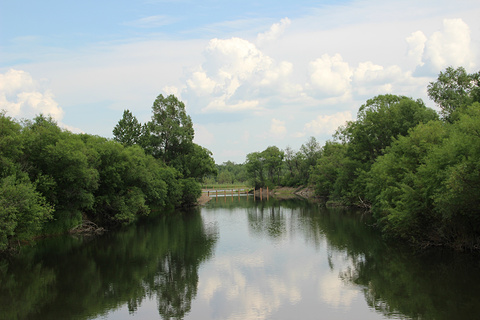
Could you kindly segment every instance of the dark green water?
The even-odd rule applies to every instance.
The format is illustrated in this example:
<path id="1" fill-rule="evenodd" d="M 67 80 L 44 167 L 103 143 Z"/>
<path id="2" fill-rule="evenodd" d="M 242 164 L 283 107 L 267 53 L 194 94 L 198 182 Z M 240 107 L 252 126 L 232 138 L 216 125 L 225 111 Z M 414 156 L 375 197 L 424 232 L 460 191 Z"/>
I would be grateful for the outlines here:
<path id="1" fill-rule="evenodd" d="M 156 218 L 97 238 L 82 238 L 69 236 L 46 239 L 31 247 L 24 247 L 18 257 L 0 260 L 0 319 L 476 319 L 480 318 L 480 261 L 478 257 L 439 250 L 417 253 L 407 248 L 385 243 L 369 225 L 368 217 L 358 212 L 339 209 L 325 209 L 304 201 L 294 200 L 255 201 L 251 198 L 226 197 L 211 201 L 206 207 Z"/>

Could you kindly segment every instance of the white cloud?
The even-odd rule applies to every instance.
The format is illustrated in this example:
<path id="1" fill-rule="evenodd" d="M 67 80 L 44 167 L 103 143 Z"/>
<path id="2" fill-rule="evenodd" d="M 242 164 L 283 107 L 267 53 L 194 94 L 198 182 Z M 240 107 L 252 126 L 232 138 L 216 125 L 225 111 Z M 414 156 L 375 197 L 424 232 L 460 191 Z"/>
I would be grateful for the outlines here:
<path id="1" fill-rule="evenodd" d="M 311 90 L 312 95 L 325 98 L 343 96 L 349 93 L 351 88 L 350 85 L 351 77 L 353 73 L 348 63 L 343 60 L 340 54 L 336 54 L 333 56 L 324 53 L 321 57 L 310 63 L 310 82 L 309 86 Z"/>
<path id="2" fill-rule="evenodd" d="M 270 131 L 270 132 L 274 137 L 279 138 L 284 137 L 287 131 L 286 127 L 285 126 L 285 121 L 282 121 L 274 118 L 271 120 Z"/>
<path id="3" fill-rule="evenodd" d="M 190 79 L 187 80 L 187 85 L 191 90 L 195 92 L 196 95 L 201 96 L 208 95 L 213 93 L 216 86 L 216 82 L 208 77 L 205 72 L 201 71 L 197 71 L 192 74 Z"/>
<path id="4" fill-rule="evenodd" d="M 205 59 L 204 63 L 189 74 L 186 83 L 186 87 L 182 94 L 195 109 L 205 112 L 236 112 L 248 110 L 261 110 L 260 102 L 263 97 L 270 98 L 274 95 L 289 97 L 295 96 L 302 89 L 288 81 L 289 77 L 292 72 L 293 64 L 287 61 L 282 61 L 278 63 L 258 49 L 254 44 L 244 39 L 234 37 L 229 39 L 212 39 L 205 49 L 204 54 Z"/>
<path id="5" fill-rule="evenodd" d="M 408 47 L 407 57 L 412 60 L 415 66 L 420 65 L 418 66 L 423 66 L 422 58 L 427 38 L 422 31 L 416 31 L 411 34 L 406 40 Z"/>
<path id="6" fill-rule="evenodd" d="M 285 30 L 291 23 L 290 19 L 286 18 L 284 18 L 278 23 L 273 24 L 267 32 L 263 33 L 259 33 L 257 37 L 257 45 L 261 45 L 266 42 L 271 41 L 277 40 L 284 32 Z"/>
<path id="7" fill-rule="evenodd" d="M 475 67 L 475 62 L 472 46 L 469 26 L 461 19 L 443 19 L 443 30 L 441 31 L 434 32 L 426 41 L 422 59 L 428 71 L 435 73 L 435 74 L 449 66 L 453 66 L 455 67 L 462 66 L 469 70 Z"/>
<path id="8" fill-rule="evenodd" d="M 161 90 L 167 95 L 174 95 L 179 99 L 181 100 L 180 91 L 177 87 L 173 86 L 166 86 Z"/>
<path id="9" fill-rule="evenodd" d="M 369 61 L 360 63 L 354 71 L 352 85 L 356 94 L 366 97 L 380 94 L 393 93 L 395 84 L 403 82 L 406 76 L 399 66 L 393 65 L 386 68 L 380 65 L 377 65 Z"/>
<path id="10" fill-rule="evenodd" d="M 305 124 L 304 129 L 304 133 L 310 133 L 318 135 L 323 134 L 333 134 L 338 127 L 345 124 L 348 121 L 352 120 L 352 114 L 348 110 L 344 112 L 339 112 L 332 115 L 320 115 L 315 119 Z M 305 136 L 305 134 L 302 135 L 298 134 L 298 136 Z"/>
<path id="11" fill-rule="evenodd" d="M 256 110 L 259 104 L 259 102 L 255 100 L 241 100 L 235 103 L 231 103 L 227 104 L 226 101 L 226 95 L 224 95 L 218 99 L 212 100 L 206 107 L 201 110 L 205 112 L 211 111 L 224 112 L 236 112 L 241 111 Z"/>
<path id="12" fill-rule="evenodd" d="M 10 69 L 5 73 L 0 75 L 0 109 L 4 109 L 11 116 L 19 118 L 32 118 L 41 113 L 52 116 L 57 121 L 63 118 L 64 113 L 55 100 L 53 93 L 47 90 L 42 90 L 39 85 L 32 77 L 29 73 L 21 70 Z"/>

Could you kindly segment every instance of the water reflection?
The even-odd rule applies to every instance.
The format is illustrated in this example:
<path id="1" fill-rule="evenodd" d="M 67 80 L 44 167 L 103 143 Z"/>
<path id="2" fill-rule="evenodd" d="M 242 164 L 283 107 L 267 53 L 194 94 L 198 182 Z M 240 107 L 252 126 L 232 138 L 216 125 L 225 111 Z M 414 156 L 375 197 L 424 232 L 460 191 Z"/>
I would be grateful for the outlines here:
<path id="1" fill-rule="evenodd" d="M 94 317 L 127 304 L 130 313 L 134 314 L 146 299 L 156 298 L 159 316 L 165 319 L 173 318 L 181 320 L 191 309 L 191 303 L 197 294 L 198 274 L 199 265 L 212 255 L 218 232 L 214 227 L 204 225 L 199 210 L 186 214 L 160 217 L 153 221 L 112 233 L 100 238 L 78 239 L 72 237 L 51 239 L 42 242 L 33 248 L 25 248 L 23 254 L 11 261 L 3 260 L 0 266 L 0 319 L 77 319 Z"/>
<path id="2" fill-rule="evenodd" d="M 116 319 L 120 318 L 153 319 L 334 319 L 474 319 L 480 312 L 477 305 L 480 300 L 480 268 L 478 257 L 438 251 L 418 253 L 394 244 L 386 244 L 369 224 L 369 217 L 361 212 L 341 209 L 326 209 L 305 201 L 271 199 L 264 201 L 233 197 L 213 201 L 200 211 L 158 217 L 145 223 L 97 238 L 50 238 L 31 248 L 25 248 L 19 257 L 0 260 L 0 319 Z"/>
<path id="3" fill-rule="evenodd" d="M 224 319 L 289 319 L 299 317 L 303 319 L 316 319 L 321 312 L 322 318 L 389 319 L 407 318 L 416 319 L 473 319 L 479 312 L 477 304 L 480 298 L 479 263 L 471 256 L 438 251 L 415 253 L 409 248 L 385 243 L 370 225 L 369 215 L 342 209 L 325 209 L 309 202 L 271 200 L 262 202 L 232 201 L 213 203 L 203 213 L 205 218 L 219 221 L 221 236 L 217 249 L 217 259 L 208 262 L 199 282 L 199 295 L 195 302 L 195 308 L 212 311 L 208 316 Z M 243 217 L 239 207 L 246 208 L 247 221 Z"/>

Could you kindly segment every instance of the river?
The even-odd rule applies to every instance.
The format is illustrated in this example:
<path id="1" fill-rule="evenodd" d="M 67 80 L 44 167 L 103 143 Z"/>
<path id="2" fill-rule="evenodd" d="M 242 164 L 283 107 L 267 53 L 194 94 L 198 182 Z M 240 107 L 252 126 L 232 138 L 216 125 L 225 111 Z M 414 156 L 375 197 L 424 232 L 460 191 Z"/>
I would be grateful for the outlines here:
<path id="1" fill-rule="evenodd" d="M 31 246 L 24 246 L 18 256 L 0 259 L 0 319 L 473 319 L 480 318 L 480 260 L 478 256 L 439 249 L 417 252 L 398 244 L 385 242 L 371 225 L 368 213 L 344 209 L 328 209 L 304 200 L 263 200 L 236 196 L 215 198 L 203 207 L 155 217 L 98 237 L 63 236 L 44 239 Z"/>

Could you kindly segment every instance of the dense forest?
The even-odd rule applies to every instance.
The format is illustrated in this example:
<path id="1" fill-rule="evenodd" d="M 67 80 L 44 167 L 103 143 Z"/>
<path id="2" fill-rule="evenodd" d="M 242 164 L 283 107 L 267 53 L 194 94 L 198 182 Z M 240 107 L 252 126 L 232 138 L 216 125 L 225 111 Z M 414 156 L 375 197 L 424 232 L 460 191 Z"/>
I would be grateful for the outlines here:
<path id="1" fill-rule="evenodd" d="M 184 104 L 175 97 L 159 95 L 153 104 L 151 121 L 142 125 L 127 109 L 115 128 L 113 140 L 86 134 L 74 134 L 59 127 L 51 118 L 40 115 L 32 120 L 18 121 L 0 112 L 0 251 L 8 249 L 12 244 L 44 234 L 64 233 L 88 220 L 102 226 L 129 224 L 143 216 L 149 215 L 151 211 L 193 205 L 201 193 L 200 181 L 207 175 L 215 174 L 216 168 L 210 151 L 193 142 L 194 132 L 191 118 L 186 114 Z"/>
<path id="2" fill-rule="evenodd" d="M 227 177 L 232 181 L 244 179 L 257 188 L 263 187 L 308 185 L 314 188 L 316 194 L 328 204 L 360 206 L 372 212 L 378 226 L 387 238 L 403 239 L 417 246 L 424 247 L 438 245 L 449 246 L 459 250 L 480 250 L 480 72 L 469 74 L 461 67 L 455 69 L 450 67 L 439 74 L 436 81 L 430 83 L 427 90 L 429 96 L 439 108 L 440 112 L 427 108 L 422 100 L 388 94 L 373 97 L 359 108 L 356 120 L 350 121 L 336 131 L 332 139 L 321 146 L 313 136 L 296 152 L 289 147 L 284 150 L 271 146 L 262 151 L 248 154 L 243 165 L 225 163 L 217 168 L 220 176 Z"/>

